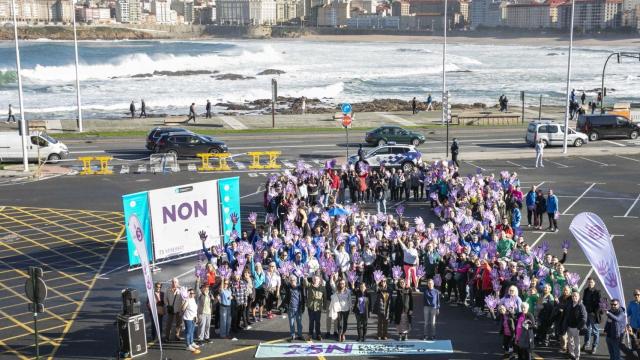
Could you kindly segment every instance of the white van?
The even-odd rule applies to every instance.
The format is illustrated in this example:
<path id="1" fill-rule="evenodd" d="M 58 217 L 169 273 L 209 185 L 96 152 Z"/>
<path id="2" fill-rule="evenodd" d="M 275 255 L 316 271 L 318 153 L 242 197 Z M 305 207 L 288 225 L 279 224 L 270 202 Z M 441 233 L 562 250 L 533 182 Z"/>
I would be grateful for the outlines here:
<path id="1" fill-rule="evenodd" d="M 556 123 L 552 121 L 545 120 L 539 121 L 536 120 L 529 123 L 525 137 L 526 143 L 533 147 L 539 139 L 542 139 L 545 147 L 549 146 L 558 145 L 560 146 L 564 144 L 564 125 Z M 588 137 L 585 133 L 578 132 L 573 129 L 569 128 L 567 139 L 568 145 L 579 147 L 588 142 Z"/>
<path id="2" fill-rule="evenodd" d="M 37 161 L 39 155 L 41 159 L 54 163 L 67 157 L 69 153 L 66 145 L 59 141 L 42 132 L 35 132 L 27 136 L 27 150 L 29 160 Z M 23 158 L 22 147 L 22 136 L 17 132 L 0 132 L 0 161 L 6 162 L 9 161 L 18 161 Z"/>

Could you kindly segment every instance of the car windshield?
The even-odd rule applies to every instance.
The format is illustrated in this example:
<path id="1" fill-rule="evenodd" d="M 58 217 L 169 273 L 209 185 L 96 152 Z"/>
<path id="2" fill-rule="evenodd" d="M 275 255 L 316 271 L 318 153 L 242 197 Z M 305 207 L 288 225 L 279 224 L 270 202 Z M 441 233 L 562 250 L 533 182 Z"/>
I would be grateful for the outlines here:
<path id="1" fill-rule="evenodd" d="M 59 142 L 55 139 L 49 136 L 45 133 L 41 133 L 40 136 L 42 138 L 48 141 L 49 143 L 54 144 L 58 143 Z"/>

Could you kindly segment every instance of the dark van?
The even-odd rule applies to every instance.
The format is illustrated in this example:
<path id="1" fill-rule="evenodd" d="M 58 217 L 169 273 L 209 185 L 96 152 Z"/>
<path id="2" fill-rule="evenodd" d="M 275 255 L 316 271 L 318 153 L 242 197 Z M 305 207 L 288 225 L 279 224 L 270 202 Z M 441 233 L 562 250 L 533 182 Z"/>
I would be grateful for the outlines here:
<path id="1" fill-rule="evenodd" d="M 640 132 L 640 126 L 631 122 L 630 120 L 623 116 L 610 114 L 600 114 L 596 115 L 580 115 L 577 122 L 577 130 L 588 135 L 591 142 L 602 138 L 613 137 L 627 137 L 631 139 L 637 139 Z"/>

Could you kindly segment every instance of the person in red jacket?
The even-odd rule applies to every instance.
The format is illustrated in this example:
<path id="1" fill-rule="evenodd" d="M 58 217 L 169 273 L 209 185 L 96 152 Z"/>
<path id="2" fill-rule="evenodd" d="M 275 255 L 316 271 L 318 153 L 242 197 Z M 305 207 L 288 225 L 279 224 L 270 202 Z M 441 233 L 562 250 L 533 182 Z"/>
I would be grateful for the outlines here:
<path id="1" fill-rule="evenodd" d="M 485 259 L 480 259 L 480 264 L 476 270 L 474 280 L 475 297 L 474 312 L 476 316 L 481 314 L 484 306 L 484 298 L 492 292 L 491 273 L 491 267 Z"/>

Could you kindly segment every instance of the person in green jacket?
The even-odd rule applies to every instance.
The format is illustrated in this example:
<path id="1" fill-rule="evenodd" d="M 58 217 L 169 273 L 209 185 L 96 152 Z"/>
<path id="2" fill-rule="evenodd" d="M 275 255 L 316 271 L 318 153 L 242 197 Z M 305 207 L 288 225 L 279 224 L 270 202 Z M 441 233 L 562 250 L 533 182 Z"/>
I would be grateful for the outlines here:
<path id="1" fill-rule="evenodd" d="M 326 289 L 319 275 L 314 275 L 311 283 L 309 286 L 308 280 L 304 278 L 305 285 L 307 292 L 307 303 L 309 322 L 309 340 L 313 339 L 318 341 L 322 341 L 320 326 L 322 309 L 324 308 L 324 304 L 326 300 Z"/>
<path id="2" fill-rule="evenodd" d="M 498 241 L 497 248 L 498 253 L 500 257 L 505 257 L 515 248 L 516 244 L 513 240 L 505 237 L 503 237 Z"/>

